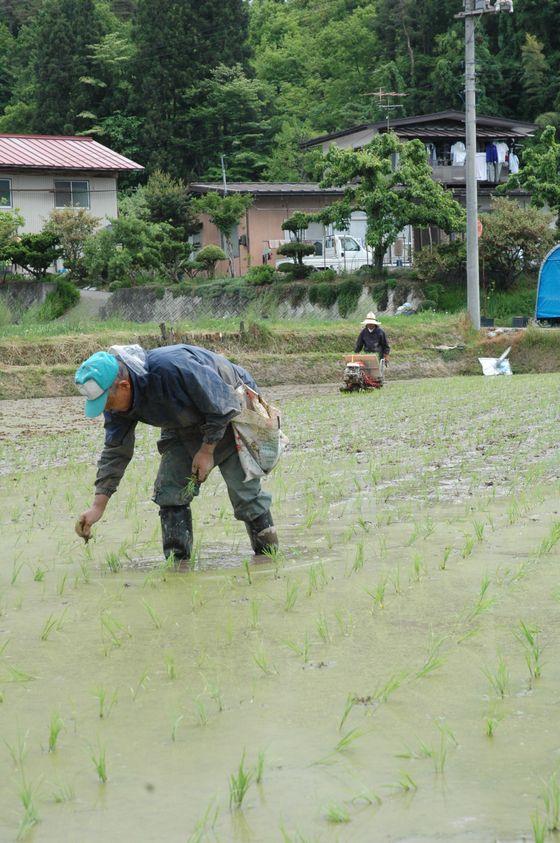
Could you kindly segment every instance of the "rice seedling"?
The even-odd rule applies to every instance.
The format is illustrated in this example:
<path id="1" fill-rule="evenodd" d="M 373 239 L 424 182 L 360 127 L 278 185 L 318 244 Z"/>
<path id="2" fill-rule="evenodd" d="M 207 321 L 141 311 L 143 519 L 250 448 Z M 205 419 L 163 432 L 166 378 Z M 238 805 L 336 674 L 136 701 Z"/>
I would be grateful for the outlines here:
<path id="1" fill-rule="evenodd" d="M 208 725 L 208 716 L 206 708 L 203 700 L 199 698 L 195 698 L 193 701 L 194 703 L 196 718 L 199 725 L 204 726 Z"/>
<path id="2" fill-rule="evenodd" d="M 341 753 L 349 749 L 351 745 L 365 734 L 364 730 L 357 728 L 353 728 L 344 734 L 337 743 L 334 748 L 334 753 Z"/>
<path id="3" fill-rule="evenodd" d="M 163 620 L 154 607 L 149 604 L 148 601 L 142 598 L 141 602 L 148 613 L 156 629 L 161 629 L 163 624 Z"/>
<path id="4" fill-rule="evenodd" d="M 545 843 L 547 835 L 547 822 L 540 815 L 538 811 L 535 811 L 531 816 L 531 823 L 534 843 Z"/>
<path id="5" fill-rule="evenodd" d="M 472 523 L 474 534 L 477 542 L 482 542 L 484 537 L 485 524 L 479 521 L 473 520 Z"/>
<path id="6" fill-rule="evenodd" d="M 177 717 L 175 719 L 173 723 L 171 734 L 171 741 L 176 742 L 177 735 L 178 729 L 184 717 L 183 713 Z"/>
<path id="7" fill-rule="evenodd" d="M 555 832 L 560 830 L 560 785 L 558 781 L 558 774 L 556 771 L 552 773 L 547 781 L 543 782 L 544 788 L 541 794 L 544 803 L 546 814 L 546 826 L 549 831 Z"/>
<path id="8" fill-rule="evenodd" d="M 24 838 L 29 832 L 40 820 L 34 801 L 35 791 L 35 785 L 27 782 L 22 772 L 22 779 L 19 791 L 20 800 L 24 809 L 24 814 L 19 826 L 17 838 L 19 840 Z"/>
<path id="9" fill-rule="evenodd" d="M 324 612 L 321 611 L 316 621 L 316 625 L 317 631 L 322 641 L 327 644 L 331 642 L 331 636 L 327 618 Z"/>
<path id="10" fill-rule="evenodd" d="M 118 691 L 115 689 L 110 699 L 108 700 L 106 688 L 100 687 L 93 692 L 98 701 L 98 715 L 100 719 L 105 719 L 109 717 L 112 709 L 116 703 L 118 698 Z"/>
<path id="11" fill-rule="evenodd" d="M 4 743 L 7 748 L 16 769 L 23 770 L 23 765 L 28 751 L 27 744 L 27 739 L 30 732 L 23 734 L 18 733 L 15 742 L 11 744 L 4 740 Z"/>
<path id="12" fill-rule="evenodd" d="M 258 629 L 260 622 L 260 603 L 255 599 L 250 600 L 250 628 L 254 630 Z"/>
<path id="13" fill-rule="evenodd" d="M 347 697 L 345 705 L 341 719 L 339 723 L 338 730 L 340 732 L 350 713 L 356 704 L 356 698 L 355 694 L 350 693 Z"/>
<path id="14" fill-rule="evenodd" d="M 106 750 L 104 746 L 99 745 L 97 750 L 93 749 L 91 751 L 91 759 L 98 776 L 99 782 L 104 784 L 108 781 L 106 762 Z"/>
<path id="15" fill-rule="evenodd" d="M 560 539 L 560 520 L 553 523 L 547 536 L 542 540 L 537 552 L 537 556 L 540 557 L 546 555 L 551 552 Z"/>
<path id="16" fill-rule="evenodd" d="M 23 568 L 25 564 L 25 559 L 20 561 L 16 559 L 13 561 L 12 568 L 11 580 L 10 581 L 12 586 L 15 585 Z"/>
<path id="17" fill-rule="evenodd" d="M 302 644 L 298 644 L 297 642 L 291 640 L 284 642 L 288 648 L 298 656 L 302 658 L 305 664 L 309 659 L 309 638 L 306 632 Z"/>
<path id="18" fill-rule="evenodd" d="M 141 690 L 145 689 L 150 679 L 150 677 L 147 669 L 145 669 L 141 675 L 135 687 L 131 687 L 130 689 L 133 701 L 135 701 L 140 691 Z"/>
<path id="19" fill-rule="evenodd" d="M 424 563 L 421 555 L 418 553 L 414 555 L 411 566 L 411 582 L 420 582 L 421 578 L 426 574 L 426 567 Z"/>
<path id="20" fill-rule="evenodd" d="M 196 823 L 192 833 L 188 838 L 187 843 L 203 843 L 209 839 L 209 834 L 212 833 L 215 827 L 219 813 L 219 806 L 215 801 L 215 797 L 210 801 L 203 815 Z"/>
<path id="21" fill-rule="evenodd" d="M 122 569 L 122 564 L 117 553 L 112 551 L 107 554 L 105 560 L 105 564 L 108 570 L 112 573 L 117 573 Z"/>
<path id="22" fill-rule="evenodd" d="M 257 652 L 253 654 L 253 659 L 255 663 L 259 668 L 265 675 L 272 675 L 278 672 L 277 671 L 276 668 L 269 662 L 268 657 L 265 652 L 262 644 Z"/>
<path id="23" fill-rule="evenodd" d="M 376 607 L 383 609 L 385 604 L 385 595 L 388 581 L 386 577 L 382 577 L 374 589 L 364 589 L 367 594 L 372 598 L 372 613 L 374 612 Z"/>
<path id="24" fill-rule="evenodd" d="M 252 580 L 250 566 L 249 561 L 250 560 L 246 559 L 243 562 L 243 566 L 246 576 L 249 585 L 252 585 Z"/>
<path id="25" fill-rule="evenodd" d="M 64 726 L 64 723 L 59 714 L 56 712 L 52 714 L 49 727 L 49 734 L 48 751 L 51 753 L 56 750 L 58 738 Z"/>
<path id="26" fill-rule="evenodd" d="M 57 618 L 51 614 L 46 620 L 43 625 L 40 635 L 40 640 L 45 641 L 47 640 L 50 634 L 55 628 L 57 624 Z"/>
<path id="27" fill-rule="evenodd" d="M 417 749 L 413 749 L 407 746 L 405 748 L 401 753 L 397 753 L 395 757 L 407 759 L 421 760 L 433 757 L 433 749 L 424 742 L 420 740 Z"/>
<path id="28" fill-rule="evenodd" d="M 535 627 L 530 627 L 520 620 L 519 625 L 519 630 L 514 632 L 516 638 L 522 645 L 524 649 L 526 662 L 529 672 L 531 680 L 537 679 L 541 677 L 542 667 L 541 659 L 542 653 L 542 648 L 539 642 L 539 630 Z"/>
<path id="29" fill-rule="evenodd" d="M 475 538 L 469 535 L 465 537 L 465 542 L 461 550 L 461 557 L 464 559 L 468 558 L 472 554 L 475 544 Z"/>
<path id="30" fill-rule="evenodd" d="M 492 738 L 499 723 L 502 718 L 494 715 L 490 715 L 485 718 L 485 733 L 487 737 Z"/>
<path id="31" fill-rule="evenodd" d="M 384 684 L 379 685 L 371 696 L 370 700 L 380 703 L 385 703 L 394 692 L 399 689 L 409 676 L 409 672 L 405 670 L 393 673 Z"/>
<path id="32" fill-rule="evenodd" d="M 395 595 L 402 595 L 401 572 L 400 565 L 397 565 L 392 577 L 393 590 Z"/>
<path id="33" fill-rule="evenodd" d="M 372 806 L 377 805 L 375 806 L 381 805 L 383 801 L 379 795 L 369 787 L 364 787 L 350 800 L 352 804 L 363 803 Z"/>
<path id="34" fill-rule="evenodd" d="M 100 619 L 102 632 L 102 636 L 105 646 L 106 655 L 108 651 L 107 645 L 109 644 L 114 648 L 120 648 L 126 638 L 130 638 L 131 634 L 126 627 L 114 618 L 108 608 L 101 611 Z"/>
<path id="35" fill-rule="evenodd" d="M 36 568 L 33 578 L 35 582 L 43 582 L 45 577 L 46 571 L 43 569 L 39 567 Z"/>
<path id="36" fill-rule="evenodd" d="M 510 679 L 509 672 L 505 663 L 503 656 L 499 656 L 497 668 L 493 671 L 488 668 L 483 669 L 484 674 L 488 680 L 492 689 L 500 698 L 504 698 L 509 692 Z"/>
<path id="37" fill-rule="evenodd" d="M 237 810 L 241 809 L 244 800 L 253 778 L 253 772 L 245 769 L 245 751 L 243 751 L 237 772 L 230 774 L 229 785 L 230 801 L 229 799 L 230 810 Z"/>
<path id="38" fill-rule="evenodd" d="M 439 566 L 440 570 L 446 570 L 447 563 L 453 549 L 451 545 L 447 545 L 444 549 L 441 561 L 440 560 Z"/>
<path id="39" fill-rule="evenodd" d="M 57 587 L 56 591 L 58 596 L 63 596 L 67 582 L 68 578 L 68 573 L 64 572 L 59 578 L 57 583 Z"/>
<path id="40" fill-rule="evenodd" d="M 402 793 L 410 793 L 419 789 L 416 782 L 409 773 L 401 771 L 397 780 L 393 783 L 387 785 L 387 787 Z"/>
<path id="41" fill-rule="evenodd" d="M 264 777 L 265 757 L 265 751 L 259 751 L 257 758 L 257 762 L 255 768 L 255 781 L 259 786 L 262 782 Z"/>
<path id="42" fill-rule="evenodd" d="M 443 774 L 447 760 L 448 748 L 448 736 L 445 730 L 440 729 L 440 739 L 439 744 L 433 751 L 432 757 L 436 774 Z"/>
<path id="43" fill-rule="evenodd" d="M 76 795 L 73 786 L 69 784 L 57 784 L 52 792 L 51 798 L 56 804 L 60 804 L 72 801 L 75 799 Z"/>
<path id="44" fill-rule="evenodd" d="M 336 824 L 349 823 L 350 821 L 350 816 L 348 812 L 344 807 L 337 803 L 330 803 L 325 810 L 325 819 L 330 823 Z"/>
<path id="45" fill-rule="evenodd" d="M 479 594 L 466 618 L 467 622 L 471 622 L 488 610 L 495 604 L 495 598 L 490 598 L 486 596 L 490 585 L 490 579 L 486 573 L 481 582 Z"/>
<path id="46" fill-rule="evenodd" d="M 169 679 L 173 680 L 177 678 L 177 672 L 175 663 L 174 656 L 170 654 L 166 654 L 165 659 L 166 672 Z"/>
<path id="47" fill-rule="evenodd" d="M 351 569 L 351 573 L 357 573 L 363 569 L 364 565 L 364 547 L 363 542 L 359 542 L 357 546 L 353 563 Z"/>
<path id="48" fill-rule="evenodd" d="M 204 605 L 204 599 L 201 590 L 197 587 L 193 587 L 191 594 L 191 604 L 192 612 L 195 613 L 199 609 L 201 609 Z"/>
<path id="49" fill-rule="evenodd" d="M 284 604 L 284 611 L 288 612 L 292 611 L 296 603 L 299 591 L 299 587 L 297 583 L 289 580 L 286 583 L 286 594 Z"/>
<path id="50" fill-rule="evenodd" d="M 8 670 L 9 678 L 7 681 L 13 682 L 22 683 L 35 680 L 36 677 L 10 664 L 5 665 L 7 672 Z"/>

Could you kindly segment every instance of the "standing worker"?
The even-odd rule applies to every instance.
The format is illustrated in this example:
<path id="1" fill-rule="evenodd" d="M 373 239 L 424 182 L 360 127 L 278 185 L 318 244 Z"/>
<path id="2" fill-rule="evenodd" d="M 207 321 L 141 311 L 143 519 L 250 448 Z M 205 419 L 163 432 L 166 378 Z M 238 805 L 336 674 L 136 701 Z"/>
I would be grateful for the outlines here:
<path id="1" fill-rule="evenodd" d="M 384 360 L 387 366 L 390 349 L 385 333 L 376 317 L 375 313 L 369 312 L 361 324 L 363 327 L 358 337 L 355 349 L 355 353 L 359 353 L 363 350 L 367 353 L 378 353 L 380 361 Z"/>
<path id="2" fill-rule="evenodd" d="M 114 346 L 109 352 L 96 352 L 76 370 L 75 382 L 80 393 L 86 397 L 85 414 L 89 419 L 105 413 L 105 444 L 98 462 L 93 505 L 78 518 L 76 533 L 89 540 L 92 527 L 103 515 L 109 499 L 116 490 L 133 455 L 136 424 L 142 422 L 162 429 L 158 444 L 161 460 L 152 499 L 159 506 L 165 559 L 174 559 L 178 567 L 185 568 L 192 552 L 193 536 L 190 504 L 214 466 L 218 466 L 225 481 L 236 519 L 244 520 L 255 555 L 268 551 L 279 543 L 270 512 L 271 496 L 262 490 L 259 477 L 247 481 L 238 455 L 230 422 L 242 410 L 236 388 L 244 384 L 257 391 L 256 384 L 249 373 L 220 355 L 196 346 L 174 345 L 146 351 L 139 346 Z"/>

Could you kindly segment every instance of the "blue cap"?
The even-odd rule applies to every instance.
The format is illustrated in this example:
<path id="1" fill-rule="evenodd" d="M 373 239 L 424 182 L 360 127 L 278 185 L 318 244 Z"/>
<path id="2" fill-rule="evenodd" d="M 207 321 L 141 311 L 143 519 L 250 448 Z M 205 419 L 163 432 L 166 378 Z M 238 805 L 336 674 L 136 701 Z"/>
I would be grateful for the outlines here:
<path id="1" fill-rule="evenodd" d="M 109 390 L 115 381 L 118 373 L 119 367 L 117 359 L 112 355 L 106 352 L 96 352 L 80 365 L 75 374 L 75 382 L 80 393 L 86 397 L 85 414 L 87 418 L 94 418 L 104 411 L 106 404 Z"/>

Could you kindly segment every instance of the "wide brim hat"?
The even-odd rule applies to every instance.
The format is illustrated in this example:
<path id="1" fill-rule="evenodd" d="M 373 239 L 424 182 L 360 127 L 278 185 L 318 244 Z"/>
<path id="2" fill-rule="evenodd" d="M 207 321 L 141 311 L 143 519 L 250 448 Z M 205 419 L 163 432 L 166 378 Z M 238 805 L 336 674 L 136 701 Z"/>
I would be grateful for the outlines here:
<path id="1" fill-rule="evenodd" d="M 366 317 L 361 323 L 364 326 L 370 325 L 374 325 L 379 326 L 381 323 L 377 319 L 375 313 L 369 312 Z"/>

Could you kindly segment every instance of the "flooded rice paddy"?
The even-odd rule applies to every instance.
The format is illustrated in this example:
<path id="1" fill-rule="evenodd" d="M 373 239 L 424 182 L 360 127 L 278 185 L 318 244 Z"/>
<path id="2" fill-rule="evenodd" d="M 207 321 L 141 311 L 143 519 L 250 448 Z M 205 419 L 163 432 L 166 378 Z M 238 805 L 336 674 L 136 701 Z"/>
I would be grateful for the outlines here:
<path id="1" fill-rule="evenodd" d="M 382 393 L 345 396 L 333 391 L 281 396 L 291 448 L 266 486 L 273 492 L 282 553 L 255 566 L 243 526 L 234 521 L 220 474 L 212 474 L 195 506 L 195 568 L 190 574 L 169 573 L 161 562 L 157 510 L 149 500 L 157 466 L 156 431 L 143 427 L 129 472 L 87 547 L 73 533 L 74 518 L 89 505 L 102 426 L 81 418 L 81 402 L 68 399 L 0 404 L 0 841 L 147 841 L 515 841 L 541 839 L 559 821 L 560 791 L 554 775 L 560 762 L 560 578 L 560 461 L 558 453 L 558 375 L 489 380 L 480 378 L 389 383 Z"/>

